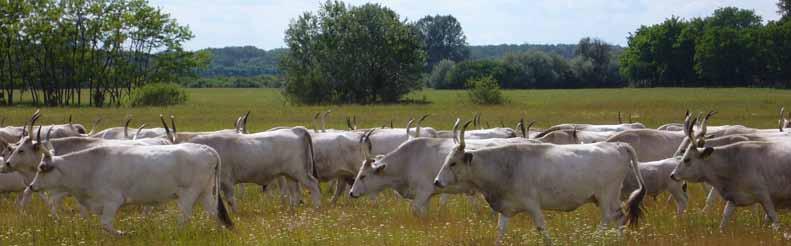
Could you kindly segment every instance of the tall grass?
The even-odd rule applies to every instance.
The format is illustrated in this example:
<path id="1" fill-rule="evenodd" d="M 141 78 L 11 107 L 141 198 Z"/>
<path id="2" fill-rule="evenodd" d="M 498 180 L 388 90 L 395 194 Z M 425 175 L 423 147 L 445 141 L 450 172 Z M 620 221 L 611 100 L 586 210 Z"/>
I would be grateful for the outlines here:
<path id="1" fill-rule="evenodd" d="M 415 218 L 410 211 L 409 202 L 386 190 L 374 200 L 368 198 L 352 199 L 345 197 L 336 204 L 328 204 L 327 193 L 322 208 L 314 209 L 307 204 L 293 209 L 285 206 L 276 195 L 261 193 L 260 188 L 249 184 L 240 199 L 241 211 L 231 214 L 237 228 L 231 232 L 223 229 L 197 208 L 193 220 L 183 227 L 178 225 L 179 210 L 171 201 L 148 215 L 143 214 L 140 206 L 125 206 L 117 216 L 116 228 L 130 233 L 118 239 L 102 232 L 97 216 L 81 219 L 73 199 L 68 199 L 58 219 L 53 219 L 37 195 L 24 215 L 14 206 L 17 194 L 0 194 L 0 245 L 315 245 L 491 245 L 496 235 L 496 220 L 482 199 L 478 198 L 476 204 L 470 204 L 465 197 L 455 196 L 443 207 L 433 200 L 428 218 Z M 126 114 L 132 114 L 137 121 L 155 127 L 160 113 L 175 114 L 180 131 L 230 128 L 238 115 L 252 110 L 248 127 L 254 132 L 277 126 L 308 125 L 314 112 L 333 109 L 328 127 L 343 129 L 346 115 L 357 115 L 359 126 L 379 126 L 392 119 L 402 126 L 408 117 L 431 112 L 428 124 L 437 128 L 448 129 L 456 117 L 471 118 L 474 112 L 483 112 L 483 120 L 494 126 L 501 120 L 512 125 L 521 117 L 536 121 L 541 128 L 564 122 L 613 123 L 617 121 L 617 112 L 631 112 L 635 120 L 654 127 L 667 122 L 678 122 L 687 108 L 694 111 L 719 110 L 719 114 L 712 119 L 711 125 L 736 124 L 766 128 L 775 127 L 778 105 L 791 105 L 791 93 L 782 90 L 760 89 L 634 89 L 503 91 L 512 103 L 502 106 L 479 106 L 466 101 L 464 91 L 424 91 L 411 94 L 412 99 L 425 97 L 432 103 L 397 105 L 289 106 L 276 90 L 260 89 L 189 89 L 190 99 L 186 104 L 171 107 L 115 108 L 44 108 L 42 121 L 49 123 L 61 122 L 71 113 L 76 121 L 87 123 L 97 115 L 106 118 L 101 128 L 119 125 Z M 761 223 L 762 216 L 749 208 L 739 208 L 728 230 L 722 233 L 718 229 L 721 206 L 705 214 L 700 212 L 704 194 L 699 185 L 690 185 L 690 211 L 679 218 L 672 203 L 666 202 L 666 195 L 646 200 L 647 217 L 641 227 L 627 230 L 623 238 L 612 232 L 596 232 L 600 214 L 595 206 L 587 205 L 573 212 L 545 212 L 549 231 L 559 245 L 787 245 L 788 226 L 776 232 Z M 541 240 L 528 216 L 521 214 L 512 219 L 506 240 L 509 245 L 538 244 Z M 7 116 L 7 124 L 21 125 L 34 109 L 30 107 L 3 108 L 0 116 Z M 781 223 L 791 225 L 791 216 L 781 211 Z"/>

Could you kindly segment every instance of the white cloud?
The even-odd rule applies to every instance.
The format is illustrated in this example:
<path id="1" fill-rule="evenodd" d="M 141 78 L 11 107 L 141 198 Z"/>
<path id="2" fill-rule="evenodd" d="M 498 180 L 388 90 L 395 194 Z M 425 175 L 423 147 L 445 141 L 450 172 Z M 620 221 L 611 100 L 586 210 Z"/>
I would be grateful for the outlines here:
<path id="1" fill-rule="evenodd" d="M 530 1 L 508 0 L 433 0 L 370 0 L 350 0 L 346 2 L 357 5 L 368 2 L 380 3 L 393 9 L 403 17 L 414 21 L 426 15 L 443 14 L 452 14 L 461 22 L 471 44 L 530 43 L 574 43 L 584 36 L 598 37 L 612 43 L 625 44 L 627 34 L 636 30 L 639 26 L 657 23 L 672 15 L 688 18 L 710 15 L 716 8 L 727 6 L 753 9 L 767 20 L 777 19 L 775 1 L 769 0 L 652 0 L 534 0 Z M 283 34 L 290 20 L 306 11 L 315 11 L 323 0 L 267 0 L 263 1 L 247 0 L 153 0 L 152 4 L 163 8 L 181 23 L 189 25 L 197 36 L 186 45 L 191 49 L 214 47 L 251 45 L 269 49 L 283 46 Z"/>

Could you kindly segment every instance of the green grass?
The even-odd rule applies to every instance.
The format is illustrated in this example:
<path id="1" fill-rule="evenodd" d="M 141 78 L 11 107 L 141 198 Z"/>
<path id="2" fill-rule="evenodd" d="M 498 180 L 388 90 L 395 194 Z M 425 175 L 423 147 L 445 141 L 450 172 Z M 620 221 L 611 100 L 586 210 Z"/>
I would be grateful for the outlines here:
<path id="1" fill-rule="evenodd" d="M 497 106 L 478 106 L 468 102 L 464 91 L 423 91 L 408 96 L 418 101 L 424 97 L 432 103 L 399 105 L 289 106 L 276 91 L 265 89 L 190 89 L 190 98 L 186 105 L 160 108 L 43 108 L 43 123 L 60 123 L 70 114 L 90 128 L 90 121 L 99 115 L 105 119 L 100 128 L 117 126 L 127 114 L 132 114 L 137 122 L 157 126 L 159 113 L 176 114 L 179 131 L 231 128 L 234 118 L 250 109 L 249 128 L 255 132 L 275 126 L 308 125 L 314 112 L 332 109 L 329 127 L 344 128 L 346 115 L 357 115 L 359 125 L 367 127 L 378 126 L 393 119 L 400 127 L 410 117 L 432 112 L 428 125 L 447 130 L 456 117 L 471 118 L 475 112 L 482 112 L 483 120 L 494 126 L 501 120 L 512 126 L 520 118 L 538 121 L 537 126 L 544 127 L 565 122 L 616 123 L 618 111 L 632 113 L 636 120 L 652 127 L 669 122 L 680 122 L 686 108 L 695 111 L 717 110 L 721 113 L 711 119 L 711 125 L 736 124 L 765 128 L 775 128 L 778 106 L 791 104 L 791 93 L 783 90 L 759 89 L 669 89 L 528 90 L 504 91 L 511 103 Z M 25 216 L 12 204 L 18 194 L 0 194 L 0 245 L 79 245 L 83 244 L 144 245 L 194 245 L 198 244 L 259 245 L 280 245 L 287 244 L 310 245 L 468 245 L 491 244 L 496 236 L 496 221 L 481 198 L 475 206 L 462 197 L 455 197 L 443 208 L 434 200 L 427 219 L 413 217 L 408 202 L 387 191 L 375 200 L 342 198 L 337 204 L 327 204 L 327 193 L 322 208 L 316 209 L 306 206 L 289 209 L 274 195 L 261 193 L 259 189 L 250 185 L 241 197 L 241 212 L 232 214 L 236 227 L 234 231 L 222 230 L 198 208 L 191 223 L 183 227 L 177 226 L 178 210 L 172 201 L 148 216 L 142 214 L 139 206 L 124 207 L 117 217 L 116 228 L 131 233 L 123 238 L 110 237 L 101 231 L 96 217 L 80 219 L 73 199 L 69 199 L 58 220 L 49 217 L 47 209 L 36 195 Z M 791 226 L 791 217 L 784 211 L 780 211 L 784 228 L 777 233 L 761 223 L 761 217 L 748 208 L 739 208 L 728 230 L 721 234 L 718 229 L 721 207 L 707 214 L 701 213 L 703 193 L 699 185 L 691 185 L 690 212 L 676 219 L 674 204 L 665 202 L 666 196 L 646 200 L 647 217 L 641 227 L 627 230 L 623 238 L 607 233 L 596 232 L 600 214 L 595 206 L 589 204 L 571 213 L 547 212 L 547 223 L 551 234 L 559 245 L 677 245 L 782 245 L 790 243 L 783 238 Z M 510 244 L 534 244 L 541 241 L 528 216 L 521 214 L 512 219 L 506 241 Z M 34 109 L 30 107 L 8 107 L 1 110 L 0 115 L 7 117 L 6 124 L 21 125 Z"/>

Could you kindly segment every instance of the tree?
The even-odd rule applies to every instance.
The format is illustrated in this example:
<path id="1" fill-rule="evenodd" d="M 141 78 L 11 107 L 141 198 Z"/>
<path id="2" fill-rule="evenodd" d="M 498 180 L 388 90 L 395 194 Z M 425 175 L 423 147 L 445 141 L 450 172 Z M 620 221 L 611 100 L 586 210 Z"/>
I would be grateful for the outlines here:
<path id="1" fill-rule="evenodd" d="M 468 81 L 485 77 L 490 76 L 494 78 L 494 80 L 499 82 L 501 87 L 512 86 L 514 72 L 506 66 L 501 61 L 491 60 L 482 60 L 478 61 L 464 61 L 456 64 L 451 70 L 448 75 L 448 86 L 440 89 L 464 89 Z"/>
<path id="2" fill-rule="evenodd" d="M 90 105 L 99 106 L 109 104 L 118 105 L 122 96 L 131 92 L 134 87 L 156 82 L 173 82 L 183 76 L 193 76 L 196 69 L 206 62 L 205 56 L 182 50 L 182 44 L 193 37 L 189 28 L 180 25 L 162 10 L 148 5 L 147 0 L 81 0 L 51 0 L 29 1 L 14 0 L 0 2 L 0 83 L 3 91 L 2 104 L 14 104 L 14 91 L 29 93 L 34 104 L 43 104 L 51 106 L 83 104 L 82 91 L 87 88 L 90 95 L 87 101 Z"/>
<path id="3" fill-rule="evenodd" d="M 788 20 L 789 16 L 790 14 L 791 16 L 791 0 L 779 0 L 777 4 L 778 8 L 778 13 L 780 14 L 783 21 Z"/>
<path id="4" fill-rule="evenodd" d="M 461 25 L 456 18 L 451 15 L 442 16 L 441 14 L 434 16 L 427 16 L 419 20 L 415 25 L 419 31 L 421 39 L 424 43 L 427 55 L 426 71 L 430 71 L 434 65 L 442 60 L 447 59 L 456 62 L 466 59 L 469 55 L 469 50 L 467 46 L 466 38 Z"/>
<path id="5" fill-rule="evenodd" d="M 350 6 L 338 1 L 328 1 L 322 4 L 317 14 L 306 12 L 291 22 L 284 38 L 290 51 L 282 58 L 280 67 L 285 76 L 286 83 L 284 93 L 293 102 L 313 104 L 320 103 L 359 103 L 396 102 L 405 94 L 420 87 L 419 79 L 425 59 L 425 54 L 416 28 L 401 20 L 395 12 L 378 4 L 367 4 L 359 6 Z"/>
<path id="6" fill-rule="evenodd" d="M 575 56 L 580 57 L 578 62 L 575 64 L 582 65 L 590 62 L 590 72 L 581 73 L 577 75 L 585 74 L 585 77 L 577 77 L 580 79 L 588 83 L 593 86 L 598 83 L 604 83 L 609 80 L 608 73 L 610 65 L 611 53 L 611 45 L 599 39 L 593 39 L 586 37 L 579 41 L 575 50 Z"/>
<path id="7" fill-rule="evenodd" d="M 704 31 L 695 44 L 695 69 L 699 77 L 706 81 L 728 86 L 743 86 L 750 85 L 755 78 L 760 74 L 764 62 L 759 55 L 760 44 L 756 38 L 762 25 L 761 18 L 751 10 L 746 10 L 730 7 L 716 9 L 713 15 L 705 19 Z"/>
<path id="8" fill-rule="evenodd" d="M 428 85 L 432 88 L 446 88 L 449 86 L 448 75 L 453 68 L 456 63 L 450 60 L 442 60 L 434 67 L 428 79 Z"/>
<path id="9" fill-rule="evenodd" d="M 511 86 L 518 88 L 562 88 L 570 85 L 560 83 L 570 82 L 572 77 L 570 68 L 567 62 L 561 57 L 555 54 L 549 54 L 539 51 L 532 51 L 523 53 L 507 55 L 503 60 L 505 65 L 512 69 L 515 75 Z"/>

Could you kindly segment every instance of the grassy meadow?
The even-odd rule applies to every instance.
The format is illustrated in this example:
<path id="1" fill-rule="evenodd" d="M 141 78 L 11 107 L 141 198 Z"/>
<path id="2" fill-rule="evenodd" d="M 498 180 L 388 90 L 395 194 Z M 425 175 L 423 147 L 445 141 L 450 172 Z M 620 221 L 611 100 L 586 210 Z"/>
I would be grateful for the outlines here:
<path id="1" fill-rule="evenodd" d="M 85 107 L 43 108 L 40 123 L 60 123 L 71 114 L 88 128 L 96 116 L 105 119 L 99 128 L 118 126 L 127 114 L 133 115 L 133 125 L 146 123 L 151 127 L 159 127 L 158 114 L 175 114 L 179 131 L 230 129 L 236 117 L 249 110 L 251 114 L 248 126 L 251 131 L 260 131 L 276 126 L 309 125 L 314 112 L 332 109 L 328 127 L 345 129 L 345 116 L 357 115 L 359 127 L 381 126 L 392 119 L 401 128 L 408 118 L 432 113 L 426 124 L 439 129 L 449 129 L 456 117 L 471 118 L 475 112 L 482 112 L 482 121 L 498 127 L 501 121 L 511 127 L 521 118 L 537 121 L 536 127 L 544 127 L 567 122 L 590 123 L 617 123 L 617 112 L 631 113 L 634 120 L 653 127 L 670 122 L 681 122 L 685 110 L 700 111 L 719 110 L 709 125 L 738 124 L 763 128 L 776 128 L 777 112 L 780 105 L 791 105 L 791 91 L 767 89 L 666 89 L 525 90 L 505 91 L 510 103 L 498 106 L 480 106 L 469 103 L 463 91 L 420 91 L 409 95 L 410 100 L 429 102 L 394 105 L 357 105 L 289 106 L 275 89 L 191 89 L 188 104 L 159 108 L 91 108 Z M 434 198 L 427 218 L 413 217 L 408 202 L 389 191 L 384 192 L 376 199 L 344 197 L 335 204 L 328 204 L 330 195 L 325 193 L 322 208 L 315 209 L 308 205 L 292 208 L 285 206 L 276 194 L 262 193 L 258 187 L 247 185 L 244 194 L 239 195 L 241 212 L 231 214 L 237 227 L 232 231 L 224 230 L 198 208 L 190 224 L 180 227 L 177 223 L 179 212 L 173 201 L 144 216 L 140 206 L 128 206 L 119 211 L 115 226 L 129 234 L 118 239 L 102 232 L 97 217 L 80 218 L 74 199 L 69 198 L 58 219 L 51 218 L 41 199 L 35 196 L 24 215 L 14 205 L 17 193 L 0 194 L 0 245 L 349 245 L 492 245 L 496 235 L 496 220 L 482 199 L 472 205 L 465 197 L 455 196 L 442 208 Z M 690 210 L 680 218 L 675 216 L 675 206 L 663 195 L 656 199 L 648 198 L 645 203 L 647 216 L 639 228 L 627 229 L 623 238 L 612 232 L 596 232 L 600 214 L 595 206 L 587 205 L 572 213 L 546 212 L 547 225 L 555 242 L 560 245 L 788 245 L 787 234 L 791 233 L 791 215 L 781 210 L 782 229 L 776 232 L 761 223 L 762 216 L 749 208 L 738 208 L 727 231 L 719 232 L 718 225 L 722 206 L 705 214 L 701 212 L 704 195 L 700 185 L 690 185 Z M 522 214 L 511 219 L 506 243 L 517 245 L 539 244 L 541 240 L 527 214 Z M 6 117 L 6 124 L 20 125 L 35 111 L 32 106 L 1 108 L 0 117 Z"/>

